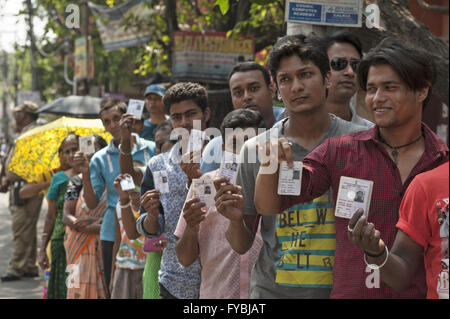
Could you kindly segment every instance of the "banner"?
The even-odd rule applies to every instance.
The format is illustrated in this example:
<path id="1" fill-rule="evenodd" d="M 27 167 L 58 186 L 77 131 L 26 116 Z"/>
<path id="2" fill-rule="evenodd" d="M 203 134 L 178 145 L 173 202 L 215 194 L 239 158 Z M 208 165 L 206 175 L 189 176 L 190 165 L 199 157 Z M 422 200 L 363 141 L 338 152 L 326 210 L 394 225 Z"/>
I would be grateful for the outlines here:
<path id="1" fill-rule="evenodd" d="M 245 61 L 253 61 L 254 53 L 254 41 L 252 38 L 232 39 L 226 37 L 226 33 L 222 32 L 174 32 L 173 62 L 172 67 L 173 77 L 182 80 L 191 80 L 214 83 L 226 83 L 230 72 L 235 64 Z"/>
<path id="2" fill-rule="evenodd" d="M 93 45 L 91 45 L 90 40 L 88 40 L 89 46 L 89 64 L 88 62 L 87 47 L 86 37 L 83 36 L 76 39 L 75 44 L 75 78 L 77 81 L 87 79 L 94 79 L 94 54 Z"/>
<path id="3" fill-rule="evenodd" d="M 361 27 L 363 0 L 302 0 L 298 1 L 294 0 L 286 1 L 285 16 L 285 21 L 290 22 L 305 23 L 310 24 L 347 27 Z"/>
<path id="4" fill-rule="evenodd" d="M 151 38 L 153 30 L 150 28 L 144 28 L 140 30 L 136 27 L 130 26 L 126 29 L 124 22 L 130 15 L 143 19 L 155 13 L 155 10 L 148 8 L 144 3 L 152 0 L 132 0 L 112 8 L 105 6 L 97 5 L 90 2 L 88 4 L 91 11 L 96 18 L 96 22 L 103 45 L 106 51 L 112 51 L 117 49 L 143 45 L 147 43 Z M 162 8 L 160 5 L 157 10 L 162 12 Z"/>

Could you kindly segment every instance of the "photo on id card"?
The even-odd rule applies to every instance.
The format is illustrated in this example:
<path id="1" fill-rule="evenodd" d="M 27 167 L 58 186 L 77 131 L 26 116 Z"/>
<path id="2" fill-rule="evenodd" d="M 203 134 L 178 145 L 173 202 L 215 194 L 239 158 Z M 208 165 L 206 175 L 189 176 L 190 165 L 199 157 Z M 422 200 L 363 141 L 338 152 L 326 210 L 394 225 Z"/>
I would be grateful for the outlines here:
<path id="1" fill-rule="evenodd" d="M 238 164 L 238 155 L 235 154 L 231 152 L 225 151 L 223 151 L 222 159 L 219 172 L 219 177 L 224 177 L 228 178 L 231 184 L 235 184 L 236 183 Z"/>
<path id="2" fill-rule="evenodd" d="M 302 161 L 293 161 L 293 167 L 289 168 L 286 161 L 282 161 L 280 165 L 279 173 L 278 188 L 278 195 L 292 195 L 296 196 L 300 195 L 301 182 L 302 172 Z"/>
<path id="3" fill-rule="evenodd" d="M 350 219 L 357 210 L 361 208 L 364 210 L 364 214 L 367 216 L 369 210 L 372 193 L 373 181 L 342 176 L 341 176 L 336 204 L 335 212 L 335 216 Z"/>
<path id="4" fill-rule="evenodd" d="M 169 189 L 168 176 L 166 171 L 155 171 L 157 172 L 153 172 L 154 183 L 155 185 L 155 189 L 160 190 L 158 191 L 162 194 L 165 193 L 169 193 Z"/>
<path id="5" fill-rule="evenodd" d="M 214 206 L 215 204 L 214 198 L 215 194 L 215 188 L 212 179 L 193 179 L 192 181 L 193 193 L 193 197 L 199 198 L 201 202 L 203 202 L 208 206 Z"/>

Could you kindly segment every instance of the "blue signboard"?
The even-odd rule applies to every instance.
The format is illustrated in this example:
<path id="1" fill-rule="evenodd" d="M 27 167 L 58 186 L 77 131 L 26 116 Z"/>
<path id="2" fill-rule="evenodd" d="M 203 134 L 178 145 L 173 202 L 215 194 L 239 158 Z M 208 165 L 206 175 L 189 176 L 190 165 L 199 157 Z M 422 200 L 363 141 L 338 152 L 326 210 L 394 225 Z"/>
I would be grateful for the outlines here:
<path id="1" fill-rule="evenodd" d="M 294 22 L 324 25 L 330 25 L 346 27 L 361 27 L 362 0 L 348 0 L 344 1 L 338 0 L 309 0 L 302 1 L 286 1 L 286 15 L 285 20 L 289 22 Z"/>
<path id="2" fill-rule="evenodd" d="M 311 22 L 321 22 L 322 12 L 322 6 L 318 5 L 302 3 L 292 3 L 291 1 L 289 11 L 289 19 L 296 20 L 306 21 Z"/>

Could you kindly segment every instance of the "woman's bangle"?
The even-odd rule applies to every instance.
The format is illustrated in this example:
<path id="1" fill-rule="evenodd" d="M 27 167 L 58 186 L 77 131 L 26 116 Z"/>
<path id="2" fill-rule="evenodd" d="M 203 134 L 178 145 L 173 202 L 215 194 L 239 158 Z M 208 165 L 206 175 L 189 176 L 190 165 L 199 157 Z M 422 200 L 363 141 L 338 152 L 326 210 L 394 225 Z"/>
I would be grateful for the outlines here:
<path id="1" fill-rule="evenodd" d="M 377 270 L 382 268 L 386 263 L 388 259 L 389 255 L 389 252 L 387 246 L 385 246 L 385 250 L 384 249 L 382 253 L 383 255 L 385 251 L 386 253 L 386 256 L 383 262 L 379 265 L 373 264 L 369 264 L 366 259 L 366 251 L 364 255 L 364 260 L 367 266 L 371 269 Z M 378 257 L 381 256 L 380 254 Z"/>
<path id="2" fill-rule="evenodd" d="M 123 209 L 131 206 L 131 202 L 130 200 L 127 204 L 123 205 L 120 204 L 120 201 L 118 204 L 121 209 Z"/>

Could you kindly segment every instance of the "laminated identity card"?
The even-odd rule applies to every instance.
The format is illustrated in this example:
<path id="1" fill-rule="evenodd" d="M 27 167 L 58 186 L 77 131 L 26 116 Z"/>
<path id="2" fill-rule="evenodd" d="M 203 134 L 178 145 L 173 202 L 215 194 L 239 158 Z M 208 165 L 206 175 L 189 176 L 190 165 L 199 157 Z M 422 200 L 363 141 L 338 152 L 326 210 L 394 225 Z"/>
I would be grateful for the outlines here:
<path id="1" fill-rule="evenodd" d="M 206 204 L 206 206 L 214 206 L 215 204 L 214 195 L 215 197 L 215 189 L 214 184 L 212 179 L 193 179 L 192 182 L 193 192 L 193 196 L 200 199 L 200 201 Z"/>
<path id="2" fill-rule="evenodd" d="M 369 210 L 372 193 L 373 181 L 342 176 L 341 176 L 336 204 L 335 212 L 335 216 L 350 219 L 357 210 L 361 208 L 364 210 L 364 214 L 367 216 Z"/>
<path id="3" fill-rule="evenodd" d="M 155 189 L 159 190 L 161 194 L 165 193 L 169 193 L 169 189 L 168 176 L 166 171 L 162 170 L 163 171 L 159 171 L 153 172 L 154 183 L 155 185 Z"/>
<path id="4" fill-rule="evenodd" d="M 292 168 L 289 168 L 286 161 L 282 161 L 280 165 L 279 177 L 278 184 L 278 195 L 292 195 L 296 196 L 300 195 L 301 182 L 302 172 L 302 161 L 294 161 L 293 164 L 294 164 Z"/>
<path id="5" fill-rule="evenodd" d="M 232 185 L 236 183 L 237 174 L 238 162 L 238 155 L 235 154 L 231 152 L 225 151 L 223 151 L 222 159 L 219 172 L 219 177 L 227 177 Z"/>
<path id="6" fill-rule="evenodd" d="M 91 135 L 89 136 L 80 136 L 79 141 L 79 148 L 82 153 L 86 155 L 89 155 L 95 153 L 95 137 Z"/>
<path id="7" fill-rule="evenodd" d="M 141 119 L 142 115 L 145 105 L 145 101 L 141 100 L 130 99 L 128 104 L 127 113 L 128 114 L 133 114 L 135 118 L 140 119 Z"/>
<path id="8" fill-rule="evenodd" d="M 193 152 L 201 152 L 203 145 L 204 142 L 206 138 L 205 132 L 200 130 L 192 129 L 190 133 L 188 147 L 187 151 L 188 153 Z"/>
<path id="9" fill-rule="evenodd" d="M 133 190 L 135 189 L 135 185 L 131 176 L 125 176 L 120 182 L 121 187 L 123 191 L 129 190 Z"/>

